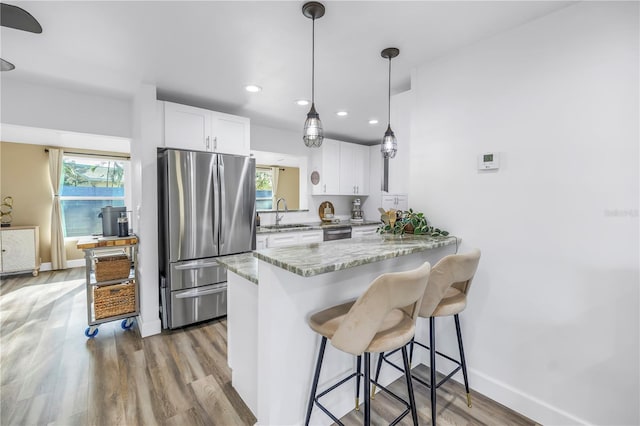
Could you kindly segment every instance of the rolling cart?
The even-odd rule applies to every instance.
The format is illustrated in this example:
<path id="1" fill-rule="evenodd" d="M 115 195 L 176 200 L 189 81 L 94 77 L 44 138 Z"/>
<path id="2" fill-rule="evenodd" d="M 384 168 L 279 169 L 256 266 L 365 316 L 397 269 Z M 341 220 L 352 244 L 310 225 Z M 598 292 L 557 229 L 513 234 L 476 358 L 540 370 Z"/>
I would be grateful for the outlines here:
<path id="1" fill-rule="evenodd" d="M 137 249 L 138 239 L 134 234 L 127 237 L 101 237 L 88 240 L 80 240 L 77 244 L 77 248 L 83 250 L 85 254 L 86 268 L 87 318 L 88 326 L 85 331 L 85 337 L 94 338 L 98 333 L 99 324 L 113 321 L 122 320 L 121 327 L 126 330 L 132 327 L 134 318 L 139 314 L 139 286 L 137 274 Z"/>

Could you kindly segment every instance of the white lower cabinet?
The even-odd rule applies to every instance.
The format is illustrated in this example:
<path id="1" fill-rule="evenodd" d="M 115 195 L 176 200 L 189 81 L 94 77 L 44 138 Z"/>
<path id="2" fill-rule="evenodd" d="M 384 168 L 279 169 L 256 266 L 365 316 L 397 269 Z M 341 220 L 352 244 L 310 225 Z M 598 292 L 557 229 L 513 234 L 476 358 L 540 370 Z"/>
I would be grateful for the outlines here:
<path id="1" fill-rule="evenodd" d="M 268 234 L 267 243 L 267 248 L 283 247 L 319 242 L 323 241 L 323 230 L 310 230 L 312 231 L 290 232 L 281 232 Z"/>
<path id="2" fill-rule="evenodd" d="M 0 261 L 0 273 L 31 271 L 34 276 L 38 275 L 40 266 L 39 245 L 39 226 L 19 226 L 21 227 L 0 228 L 0 246 L 1 250 Z"/>
<path id="3" fill-rule="evenodd" d="M 352 238 L 364 237 L 365 236 L 375 235 L 378 227 L 378 225 L 367 225 L 365 226 L 353 226 L 352 229 Z"/>
<path id="4" fill-rule="evenodd" d="M 268 247 L 267 246 L 268 235 L 264 234 L 260 235 L 256 235 L 256 250 L 264 249 Z"/>

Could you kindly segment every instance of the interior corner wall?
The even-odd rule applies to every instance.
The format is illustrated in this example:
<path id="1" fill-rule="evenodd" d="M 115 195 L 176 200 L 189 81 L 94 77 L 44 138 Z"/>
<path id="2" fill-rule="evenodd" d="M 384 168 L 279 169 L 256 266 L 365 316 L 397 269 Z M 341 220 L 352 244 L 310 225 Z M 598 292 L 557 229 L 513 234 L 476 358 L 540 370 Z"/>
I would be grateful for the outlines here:
<path id="1" fill-rule="evenodd" d="M 51 225 L 52 192 L 49 175 L 48 157 L 42 145 L 0 142 L 0 199 L 9 196 L 13 197 L 12 226 L 39 226 L 40 255 L 42 263 L 51 262 Z M 75 247 L 76 241 L 69 238 L 65 243 L 67 260 L 82 259 L 84 254 Z"/>
<path id="2" fill-rule="evenodd" d="M 414 208 L 425 211 L 432 222 L 463 238 L 462 251 L 477 246 L 483 251 L 467 309 L 460 315 L 471 382 L 471 387 L 543 424 L 640 425 L 639 318 L 639 100 L 639 2 L 580 2 L 419 67 L 413 74 L 412 89 L 417 97 L 412 126 L 410 169 L 412 173 L 409 197 Z M 455 334 L 445 319 L 438 328 L 438 347 L 456 354 Z M 485 152 L 500 153 L 500 168 L 496 171 L 478 171 L 477 156 Z"/>
<path id="3" fill-rule="evenodd" d="M 25 81 L 3 75 L 0 81 L 1 97 L 0 102 L 1 108 L 0 122 L 10 124 L 39 128 L 52 129 L 109 136 L 131 137 L 131 112 L 132 108 L 130 99 L 73 90 Z"/>

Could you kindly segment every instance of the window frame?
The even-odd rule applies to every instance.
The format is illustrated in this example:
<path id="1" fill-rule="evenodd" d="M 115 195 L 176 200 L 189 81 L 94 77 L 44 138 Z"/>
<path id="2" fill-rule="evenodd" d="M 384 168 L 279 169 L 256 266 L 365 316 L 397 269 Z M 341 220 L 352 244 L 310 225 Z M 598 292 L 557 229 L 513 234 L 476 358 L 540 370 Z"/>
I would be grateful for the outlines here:
<path id="1" fill-rule="evenodd" d="M 62 201 L 95 201 L 100 200 L 123 201 L 127 211 L 131 211 L 131 203 L 132 199 L 131 195 L 132 191 L 131 172 L 131 158 L 96 154 L 71 153 L 63 152 L 63 163 L 69 159 L 73 159 L 79 162 L 88 160 L 99 161 L 117 161 L 123 163 L 123 177 L 124 183 L 123 188 L 124 192 L 124 196 L 69 196 L 59 195 L 59 201 L 62 207 Z M 79 239 L 92 237 L 94 235 L 67 236 L 67 231 L 66 224 L 62 216 L 64 241 L 74 241 Z M 62 192 L 64 178 L 64 171 L 60 176 L 60 192 Z M 130 222 L 129 226 L 132 230 L 132 225 Z"/>

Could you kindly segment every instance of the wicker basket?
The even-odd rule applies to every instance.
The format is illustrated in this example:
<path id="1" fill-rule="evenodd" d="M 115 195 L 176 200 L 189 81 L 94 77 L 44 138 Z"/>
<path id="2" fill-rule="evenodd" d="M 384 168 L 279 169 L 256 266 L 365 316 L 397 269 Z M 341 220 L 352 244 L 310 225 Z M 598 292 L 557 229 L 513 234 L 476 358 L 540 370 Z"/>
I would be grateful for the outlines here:
<path id="1" fill-rule="evenodd" d="M 94 287 L 94 308 L 96 320 L 128 313 L 135 312 L 136 306 L 135 281 L 134 280 L 125 283 L 98 287 Z"/>
<path id="2" fill-rule="evenodd" d="M 112 280 L 125 279 L 129 277 L 131 266 L 131 262 L 126 254 L 117 254 L 119 255 L 99 256 L 94 257 L 94 269 L 96 281 L 100 282 Z"/>

